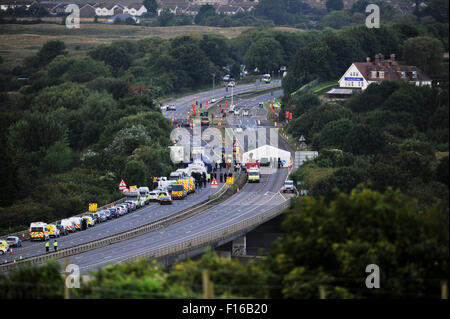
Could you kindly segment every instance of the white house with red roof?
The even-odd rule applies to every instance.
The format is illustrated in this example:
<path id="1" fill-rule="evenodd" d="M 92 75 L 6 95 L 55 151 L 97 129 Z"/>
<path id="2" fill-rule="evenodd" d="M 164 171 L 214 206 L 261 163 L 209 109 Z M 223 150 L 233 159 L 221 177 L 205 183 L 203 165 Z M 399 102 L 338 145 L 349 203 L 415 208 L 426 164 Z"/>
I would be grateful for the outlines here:
<path id="1" fill-rule="evenodd" d="M 418 86 L 431 86 L 431 79 L 418 68 L 414 66 L 400 65 L 395 59 L 395 54 L 391 54 L 389 59 L 384 59 L 384 54 L 376 54 L 373 63 L 368 57 L 366 62 L 356 62 L 351 65 L 339 80 L 339 88 L 354 88 L 364 90 L 372 83 L 378 83 L 384 81 L 407 81 Z"/>

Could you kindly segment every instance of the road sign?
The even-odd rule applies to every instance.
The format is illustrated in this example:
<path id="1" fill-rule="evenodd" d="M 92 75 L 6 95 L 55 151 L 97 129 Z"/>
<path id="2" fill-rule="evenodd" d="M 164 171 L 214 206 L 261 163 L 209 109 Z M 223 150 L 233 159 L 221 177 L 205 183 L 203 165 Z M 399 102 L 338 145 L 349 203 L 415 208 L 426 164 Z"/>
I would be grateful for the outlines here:
<path id="1" fill-rule="evenodd" d="M 234 184 L 234 177 L 227 177 L 226 179 L 226 183 L 228 184 L 232 184 L 230 185 Z"/>
<path id="2" fill-rule="evenodd" d="M 97 211 L 97 203 L 90 203 L 89 206 L 89 211 Z"/>
<path id="3" fill-rule="evenodd" d="M 286 162 L 285 160 L 282 160 L 281 163 L 283 166 L 287 163 Z"/>
<path id="4" fill-rule="evenodd" d="M 127 188 L 125 188 L 121 191 L 124 193 L 129 192 L 129 189 Z"/>
<path id="5" fill-rule="evenodd" d="M 126 188 L 127 185 L 126 184 L 123 179 L 122 179 L 118 186 L 119 186 L 119 189 L 122 189 Z"/>
<path id="6" fill-rule="evenodd" d="M 218 183 L 216 179 L 217 178 L 213 178 L 213 179 L 210 184 L 211 186 L 211 188 L 216 188 L 218 187 Z"/>
<path id="7" fill-rule="evenodd" d="M 134 186 L 130 186 L 129 189 L 132 190 L 136 190 L 137 189 L 137 185 L 132 185 Z"/>

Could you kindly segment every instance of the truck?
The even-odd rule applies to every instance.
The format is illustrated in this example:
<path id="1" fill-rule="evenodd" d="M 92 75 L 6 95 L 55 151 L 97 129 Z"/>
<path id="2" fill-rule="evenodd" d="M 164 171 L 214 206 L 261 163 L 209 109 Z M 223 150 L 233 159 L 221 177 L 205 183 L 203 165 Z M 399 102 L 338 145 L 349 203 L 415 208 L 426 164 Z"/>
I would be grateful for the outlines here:
<path id="1" fill-rule="evenodd" d="M 148 204 L 150 200 L 150 191 L 148 187 L 139 187 L 138 190 L 142 199 L 145 203 L 146 204 Z"/>
<path id="2" fill-rule="evenodd" d="M 260 162 L 248 162 L 247 164 L 246 162 L 246 167 L 247 171 L 251 168 L 256 167 L 260 169 L 261 165 Z"/>
<path id="3" fill-rule="evenodd" d="M 259 168 L 255 166 L 250 168 L 247 173 L 248 173 L 248 181 L 251 182 L 260 182 L 260 168 Z"/>
<path id="4" fill-rule="evenodd" d="M 35 222 L 30 224 L 30 239 L 31 241 L 38 240 L 42 240 L 46 241 L 49 240 L 49 232 L 47 224 L 43 222 Z"/>
<path id="5" fill-rule="evenodd" d="M 136 206 L 137 207 L 141 207 L 145 205 L 143 200 L 141 200 L 140 192 L 136 189 L 132 189 L 134 190 L 125 191 L 124 194 L 126 197 L 126 201 L 134 202 Z"/>

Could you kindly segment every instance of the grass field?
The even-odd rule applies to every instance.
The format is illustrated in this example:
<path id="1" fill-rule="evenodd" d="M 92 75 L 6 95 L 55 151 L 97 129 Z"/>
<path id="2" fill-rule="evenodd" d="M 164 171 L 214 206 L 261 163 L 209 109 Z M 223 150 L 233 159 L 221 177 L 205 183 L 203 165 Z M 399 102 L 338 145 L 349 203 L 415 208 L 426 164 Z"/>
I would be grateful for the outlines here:
<path id="1" fill-rule="evenodd" d="M 120 25 L 109 25 L 101 23 L 82 23 L 88 21 L 81 21 L 81 27 L 78 29 L 69 29 L 61 24 L 61 18 L 42 18 L 46 23 L 28 25 L 16 24 L 4 24 L 0 25 L 0 54 L 8 67 L 19 65 L 24 57 L 34 54 L 46 41 L 57 39 L 65 42 L 70 54 L 78 55 L 83 54 L 91 48 L 101 44 L 106 44 L 118 39 L 142 39 L 148 37 L 172 38 L 186 33 L 219 34 L 231 39 L 252 27 L 242 27 L 226 28 L 199 26 L 150 27 L 142 26 Z M 276 29 L 291 32 L 301 32 L 301 29 L 289 28 L 276 28 Z"/>

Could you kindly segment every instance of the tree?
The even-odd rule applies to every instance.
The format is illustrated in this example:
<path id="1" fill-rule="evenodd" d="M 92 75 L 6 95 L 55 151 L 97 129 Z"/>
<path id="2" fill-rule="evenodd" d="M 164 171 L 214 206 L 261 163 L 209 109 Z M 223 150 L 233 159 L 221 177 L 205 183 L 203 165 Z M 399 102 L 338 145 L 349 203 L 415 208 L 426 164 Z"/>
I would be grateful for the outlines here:
<path id="1" fill-rule="evenodd" d="M 42 159 L 41 165 L 43 172 L 48 173 L 61 173 L 71 168 L 72 163 L 73 161 L 73 157 L 71 149 L 64 143 L 60 142 L 57 142 L 51 146 L 47 151 L 46 156 Z"/>
<path id="2" fill-rule="evenodd" d="M 147 14 L 148 13 L 152 15 L 158 14 L 157 13 L 158 4 L 156 0 L 144 0 L 143 3 L 143 4 L 147 10 Z"/>
<path id="3" fill-rule="evenodd" d="M 195 16 L 194 21 L 197 24 L 205 24 L 207 19 L 210 17 L 216 16 L 216 12 L 215 8 L 211 5 L 210 4 L 206 4 L 201 6 L 197 15 Z"/>
<path id="4" fill-rule="evenodd" d="M 351 22 L 351 18 L 349 14 L 345 11 L 331 11 L 328 15 L 324 16 L 319 24 L 323 27 L 329 27 L 335 29 L 340 29 L 345 26 L 350 24 Z"/>
<path id="5" fill-rule="evenodd" d="M 431 75 L 435 74 L 440 71 L 443 53 L 443 48 L 442 44 L 438 39 L 426 36 L 418 36 L 420 37 L 411 38 L 405 41 L 403 47 L 403 56 L 407 64 L 416 66 L 423 70 L 427 74 Z"/>
<path id="6" fill-rule="evenodd" d="M 358 187 L 349 194 L 339 194 L 337 198 L 328 205 L 324 201 L 308 197 L 297 200 L 287 212 L 282 227 L 286 234 L 278 239 L 272 252 L 265 262 L 266 269 L 273 274 L 268 282 L 271 287 L 270 298 L 318 298 L 318 286 L 324 284 L 328 298 L 342 298 L 351 297 L 370 298 L 383 297 L 387 298 L 413 296 L 419 297 L 428 296 L 440 297 L 440 280 L 448 277 L 448 223 L 443 227 L 446 215 L 448 220 L 448 208 L 436 206 L 424 212 L 417 207 L 417 202 L 398 191 L 389 189 L 382 193 Z M 373 289 L 360 289 L 364 283 L 363 275 L 368 264 L 375 264 L 380 266 L 382 291 Z"/>
<path id="7" fill-rule="evenodd" d="M 65 55 L 67 54 L 65 43 L 59 40 L 51 40 L 47 42 L 46 42 L 39 51 L 37 55 L 40 65 L 44 66 L 50 63 L 56 56 L 61 55 Z"/>
<path id="8" fill-rule="evenodd" d="M 123 48 L 116 45 L 110 45 L 108 46 L 100 46 L 94 49 L 89 52 L 89 56 L 96 60 L 102 61 L 109 65 L 116 71 L 121 68 L 124 70 L 128 69 L 132 63 L 132 58 L 130 54 Z"/>
<path id="9" fill-rule="evenodd" d="M 169 8 L 164 8 L 159 15 L 156 20 L 156 24 L 159 26 L 170 26 L 174 24 L 175 22 L 175 14 L 172 13 Z"/>
<path id="10" fill-rule="evenodd" d="M 328 11 L 337 10 L 342 10 L 344 6 L 343 1 L 344 0 L 327 0 L 326 5 L 326 7 Z"/>
<path id="11" fill-rule="evenodd" d="M 136 160 L 130 160 L 126 163 L 124 175 L 125 173 L 125 178 L 131 186 L 132 185 L 147 185 L 149 181 L 149 176 L 150 176 L 147 168 L 144 162 Z"/>
<path id="12" fill-rule="evenodd" d="M 244 57 L 244 63 L 248 69 L 252 70 L 255 68 L 257 68 L 262 72 L 272 73 L 272 71 L 276 71 L 284 63 L 282 55 L 282 50 L 279 42 L 272 38 L 267 37 L 263 37 L 251 44 Z"/>

